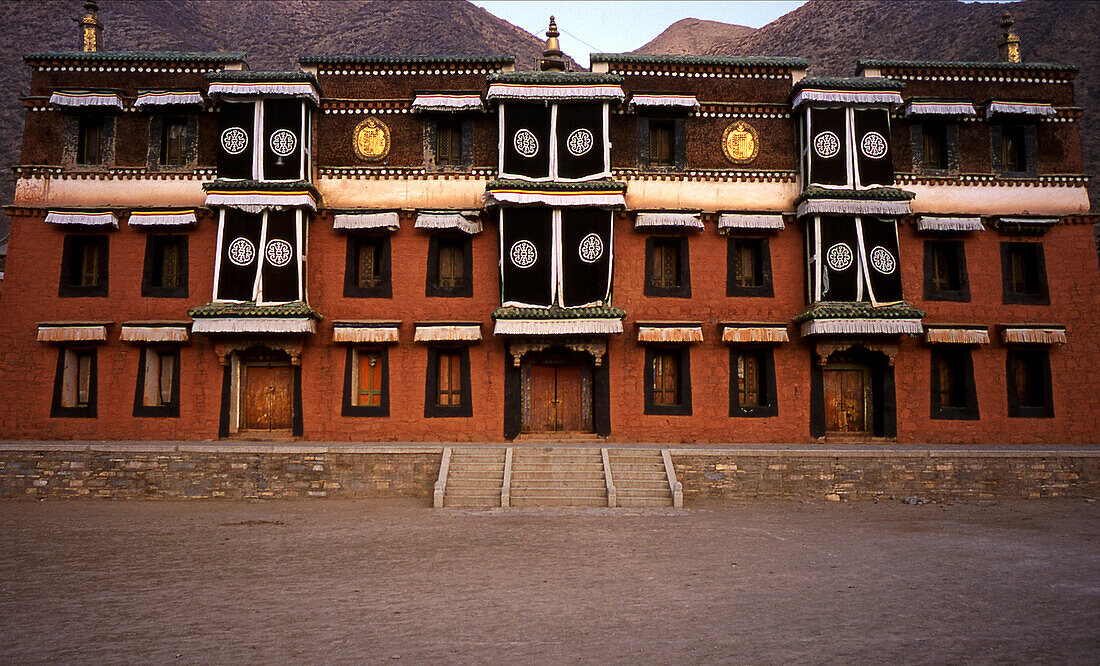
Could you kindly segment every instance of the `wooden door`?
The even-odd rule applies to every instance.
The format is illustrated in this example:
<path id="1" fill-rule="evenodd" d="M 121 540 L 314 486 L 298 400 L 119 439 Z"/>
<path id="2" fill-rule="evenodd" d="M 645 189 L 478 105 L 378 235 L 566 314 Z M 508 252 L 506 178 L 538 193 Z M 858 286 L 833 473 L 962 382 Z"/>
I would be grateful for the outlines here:
<path id="1" fill-rule="evenodd" d="M 825 430 L 829 432 L 864 433 L 868 431 L 867 422 L 867 374 L 865 368 L 851 367 L 843 368 L 827 368 L 823 370 L 823 382 L 825 409 Z"/>
<path id="2" fill-rule="evenodd" d="M 526 393 L 523 432 L 588 432 L 592 431 L 591 400 L 585 400 L 586 392 L 590 392 L 589 382 L 585 382 L 585 367 L 580 364 L 546 364 L 531 363 L 528 367 L 525 389 Z"/>
<path id="3" fill-rule="evenodd" d="M 529 367 L 530 377 L 530 412 L 529 421 L 525 430 L 532 432 L 548 432 L 556 430 L 556 366 L 539 364 L 533 364 Z"/>
<path id="4" fill-rule="evenodd" d="M 585 421 L 582 405 L 582 367 L 578 364 L 556 366 L 556 414 L 557 430 L 571 432 L 586 431 L 590 429 Z"/>
<path id="5" fill-rule="evenodd" d="M 287 364 L 249 364 L 244 366 L 243 429 L 256 430 L 291 430 L 293 421 L 293 401 L 292 397 L 293 367 Z"/>

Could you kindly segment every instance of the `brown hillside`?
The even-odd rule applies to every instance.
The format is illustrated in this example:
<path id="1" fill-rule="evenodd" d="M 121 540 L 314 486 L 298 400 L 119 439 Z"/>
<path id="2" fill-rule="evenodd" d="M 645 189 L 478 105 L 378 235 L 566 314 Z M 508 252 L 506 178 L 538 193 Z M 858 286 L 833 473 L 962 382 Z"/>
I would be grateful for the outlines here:
<path id="1" fill-rule="evenodd" d="M 738 43 L 756 32 L 754 28 L 733 24 L 690 18 L 686 18 L 674 23 L 654 39 L 633 52 L 647 54 L 684 55 L 699 54 L 717 43 Z"/>

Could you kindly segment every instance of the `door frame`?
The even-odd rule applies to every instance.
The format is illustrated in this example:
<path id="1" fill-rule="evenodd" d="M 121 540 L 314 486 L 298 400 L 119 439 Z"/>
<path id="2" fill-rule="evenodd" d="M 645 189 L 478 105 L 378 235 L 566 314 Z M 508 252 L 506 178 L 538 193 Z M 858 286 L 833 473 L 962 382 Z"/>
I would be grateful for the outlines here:
<path id="1" fill-rule="evenodd" d="M 222 396 L 219 429 L 219 437 L 240 437 L 250 439 L 266 438 L 283 439 L 303 436 L 303 425 L 301 343 L 269 344 L 258 342 L 221 343 L 216 349 L 223 366 Z M 288 363 L 292 368 L 291 393 L 292 416 L 290 429 L 273 431 L 251 430 L 243 428 L 245 365 L 258 361 L 257 356 L 268 359 L 260 362 Z"/>
<path id="2" fill-rule="evenodd" d="M 856 370 L 860 372 L 862 380 L 862 393 L 863 429 L 859 430 L 828 430 L 826 425 L 826 436 L 871 436 L 874 431 L 874 419 L 873 408 L 874 402 L 872 392 L 872 368 L 867 364 L 846 362 L 844 363 L 829 363 L 822 367 L 824 409 L 827 411 L 829 407 L 829 401 L 826 393 L 828 385 L 824 380 L 825 373 L 832 371 Z M 828 423 L 828 414 L 824 422 Z"/>
<path id="3" fill-rule="evenodd" d="M 594 401 L 595 368 L 591 357 L 575 353 L 554 353 L 540 352 L 526 355 L 520 365 L 520 386 L 521 398 L 520 433 L 527 434 L 584 433 L 595 433 Z M 531 370 L 533 366 L 579 366 L 581 373 L 581 404 L 583 428 L 579 430 L 529 430 L 532 413 L 532 387 Z M 555 398 L 557 398 L 557 388 L 555 384 Z"/>

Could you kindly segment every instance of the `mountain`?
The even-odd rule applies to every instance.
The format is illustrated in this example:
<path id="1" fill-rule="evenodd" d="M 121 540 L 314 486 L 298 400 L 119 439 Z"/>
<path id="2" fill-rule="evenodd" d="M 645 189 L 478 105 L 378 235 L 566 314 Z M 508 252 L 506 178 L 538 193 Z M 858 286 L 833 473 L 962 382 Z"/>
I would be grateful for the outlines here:
<path id="1" fill-rule="evenodd" d="M 671 55 L 682 55 L 699 54 L 719 43 L 736 42 L 747 38 L 754 33 L 755 29 L 744 26 L 691 18 L 686 18 L 675 22 L 654 39 L 635 51 L 635 53 Z"/>

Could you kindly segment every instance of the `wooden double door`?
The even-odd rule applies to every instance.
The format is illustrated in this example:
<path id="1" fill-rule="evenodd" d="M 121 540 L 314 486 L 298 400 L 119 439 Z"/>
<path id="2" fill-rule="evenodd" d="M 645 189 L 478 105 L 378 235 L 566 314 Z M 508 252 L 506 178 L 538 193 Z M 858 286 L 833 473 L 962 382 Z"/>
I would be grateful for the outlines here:
<path id="1" fill-rule="evenodd" d="M 524 402 L 522 429 L 523 433 L 568 432 L 593 432 L 592 405 L 592 371 L 591 364 L 576 362 L 529 362 L 523 366 L 523 378 Z"/>
<path id="2" fill-rule="evenodd" d="M 293 388 L 294 368 L 289 362 L 247 362 L 242 365 L 242 409 L 241 430 L 276 431 L 291 430 L 293 423 Z"/>
<path id="3" fill-rule="evenodd" d="M 839 433 L 866 434 L 872 430 L 871 407 L 871 387 L 869 379 L 869 368 L 857 365 L 845 365 L 841 366 L 828 366 L 823 369 L 823 388 L 825 408 L 825 432 Z"/>

